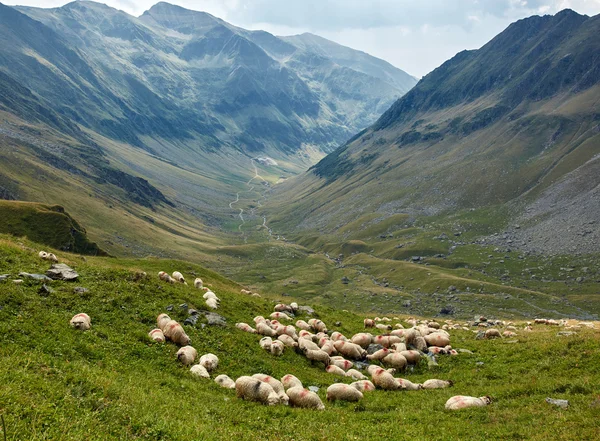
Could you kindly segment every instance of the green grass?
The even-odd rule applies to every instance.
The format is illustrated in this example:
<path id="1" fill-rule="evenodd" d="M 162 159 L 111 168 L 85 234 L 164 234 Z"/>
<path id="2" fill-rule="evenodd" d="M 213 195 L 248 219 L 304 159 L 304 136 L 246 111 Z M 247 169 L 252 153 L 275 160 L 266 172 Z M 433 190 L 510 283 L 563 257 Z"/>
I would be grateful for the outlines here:
<path id="1" fill-rule="evenodd" d="M 199 327 L 186 329 L 199 353 L 212 352 L 221 358 L 217 373 L 234 377 L 261 372 L 279 377 L 291 372 L 306 384 L 320 387 L 319 395 L 324 399 L 326 387 L 337 380 L 289 349 L 277 360 L 257 347 L 258 337 L 238 331 L 233 325 L 238 321 L 250 322 L 256 314 L 268 315 L 274 303 L 267 298 L 252 298 L 239 294 L 240 285 L 190 262 L 154 259 L 123 259 L 79 256 L 62 253 L 60 257 L 81 273 L 77 283 L 51 282 L 54 293 L 44 296 L 38 294 L 39 285 L 27 282 L 21 285 L 1 281 L 0 290 L 0 412 L 5 416 L 7 440 L 128 440 L 241 439 L 300 440 L 398 438 L 459 440 L 474 439 L 597 439 L 600 409 L 597 385 L 600 379 L 600 368 L 594 355 L 600 350 L 599 330 L 582 330 L 572 337 L 556 337 L 557 328 L 537 327 L 532 334 L 519 333 L 517 340 L 477 341 L 471 331 L 451 331 L 453 347 L 471 349 L 475 354 L 439 359 L 439 367 L 429 370 L 425 363 L 402 376 L 418 383 L 428 378 L 446 378 L 455 381 L 453 389 L 415 392 L 372 392 L 359 403 L 326 404 L 326 410 L 321 412 L 282 407 L 266 407 L 236 399 L 234 392 L 219 388 L 213 381 L 196 381 L 175 359 L 176 346 L 151 344 L 146 333 L 155 326 L 155 316 L 172 303 L 174 319 L 184 319 L 177 306 L 182 303 L 202 309 L 201 292 L 189 286 L 161 284 L 156 277 L 157 270 L 179 270 L 189 279 L 200 275 L 223 300 L 219 312 L 229 321 L 226 328 Z M 43 272 L 48 265 L 36 257 L 37 244 L 4 236 L 0 238 L 0 272 L 15 274 L 20 271 Z M 349 335 L 362 329 L 363 316 L 314 304 L 318 316 L 332 328 Z M 444 411 L 445 400 L 454 395 L 492 395 L 494 402 L 485 408 L 453 412 Z M 76 332 L 67 325 L 71 315 L 84 311 L 91 315 L 93 328 L 88 332 Z M 568 410 L 556 409 L 543 401 L 547 397 L 568 399 L 571 404 Z M 135 281 L 134 273 L 143 269 L 150 278 Z M 90 289 L 84 294 L 73 293 L 74 285 Z"/>

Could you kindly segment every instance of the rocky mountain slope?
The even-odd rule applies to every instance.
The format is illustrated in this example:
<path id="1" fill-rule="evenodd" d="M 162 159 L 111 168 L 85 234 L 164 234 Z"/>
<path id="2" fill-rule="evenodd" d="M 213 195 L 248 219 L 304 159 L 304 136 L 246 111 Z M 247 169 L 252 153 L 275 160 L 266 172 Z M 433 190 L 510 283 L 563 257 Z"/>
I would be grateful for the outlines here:
<path id="1" fill-rule="evenodd" d="M 299 231 L 316 230 L 328 233 L 369 213 L 377 213 L 382 219 L 398 213 L 420 216 L 441 215 L 492 206 L 504 206 L 509 212 L 507 223 L 519 221 L 520 231 L 512 246 L 529 246 L 538 251 L 553 251 L 572 251 L 565 246 L 583 231 L 590 230 L 597 204 L 598 174 L 591 173 L 600 152 L 600 62 L 600 16 L 587 17 L 566 9 L 554 16 L 536 16 L 516 22 L 479 50 L 461 52 L 425 77 L 407 94 L 396 102 L 374 125 L 360 133 L 301 176 L 286 183 L 280 189 L 280 204 L 272 200 L 279 217 L 275 227 L 284 230 L 291 222 Z M 589 241 L 586 251 L 600 251 L 600 242 Z M 575 218 L 582 220 L 581 228 L 566 228 Z M 547 242 L 559 230 L 561 238 Z"/>

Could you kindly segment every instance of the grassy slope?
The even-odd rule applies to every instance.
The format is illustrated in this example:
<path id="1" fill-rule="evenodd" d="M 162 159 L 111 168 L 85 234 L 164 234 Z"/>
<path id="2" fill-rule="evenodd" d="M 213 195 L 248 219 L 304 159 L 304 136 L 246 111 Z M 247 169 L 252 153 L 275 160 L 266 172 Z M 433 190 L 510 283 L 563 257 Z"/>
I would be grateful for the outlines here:
<path id="1" fill-rule="evenodd" d="M 239 286 L 212 272 L 190 263 L 174 261 L 89 258 L 59 255 L 78 270 L 82 278 L 76 283 L 52 282 L 55 292 L 46 297 L 37 294 L 37 285 L 2 282 L 0 304 L 0 411 L 5 415 L 7 438 L 32 440 L 109 439 L 270 439 L 274 440 L 369 439 L 375 434 L 389 438 L 408 437 L 415 439 L 547 439 L 597 439 L 599 410 L 596 385 L 600 379 L 600 370 L 592 354 L 600 349 L 599 331 L 580 331 L 577 336 L 556 338 L 556 329 L 538 329 L 532 334 L 520 333 L 514 345 L 505 340 L 477 342 L 470 331 L 453 331 L 453 346 L 472 349 L 476 354 L 440 359 L 439 367 L 430 372 L 424 364 L 405 376 L 415 382 L 434 377 L 452 379 L 456 382 L 454 389 L 400 393 L 373 392 L 358 404 L 333 404 L 322 413 L 282 407 L 269 408 L 235 399 L 234 392 L 222 389 L 211 381 L 196 381 L 175 360 L 176 346 L 151 344 L 145 334 L 154 327 L 155 316 L 169 304 L 203 308 L 199 292 L 190 287 L 161 285 L 153 275 L 160 269 L 179 269 L 189 278 L 194 272 L 211 285 L 223 301 L 219 312 L 228 319 L 228 327 L 187 329 L 199 353 L 211 351 L 222 360 L 216 374 L 236 376 L 261 372 L 278 376 L 293 372 L 307 385 L 320 386 L 320 397 L 335 379 L 290 350 L 277 360 L 258 349 L 257 337 L 232 328 L 236 321 L 249 321 L 256 315 L 269 313 L 272 302 L 238 295 Z M 0 241 L 0 267 L 3 272 L 42 272 L 47 265 L 35 258 L 36 245 L 29 242 L 16 243 L 5 236 Z M 453 413 L 442 410 L 444 402 L 453 394 L 492 395 L 496 401 L 489 407 Z M 317 314 L 331 326 L 341 320 L 340 330 L 348 335 L 361 329 L 362 317 L 320 306 Z M 92 316 L 93 329 L 87 333 L 74 332 L 67 324 L 72 315 L 83 310 Z M 570 399 L 571 407 L 565 412 L 542 402 L 547 396 Z M 149 279 L 135 282 L 132 275 L 141 269 L 151 274 Z M 72 294 L 75 285 L 90 288 L 87 294 Z"/>

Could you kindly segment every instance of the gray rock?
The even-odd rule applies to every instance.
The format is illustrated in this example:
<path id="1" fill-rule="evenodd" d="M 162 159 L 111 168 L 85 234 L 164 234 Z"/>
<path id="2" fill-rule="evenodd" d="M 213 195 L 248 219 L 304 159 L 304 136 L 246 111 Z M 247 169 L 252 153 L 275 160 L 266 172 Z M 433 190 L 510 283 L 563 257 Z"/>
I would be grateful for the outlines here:
<path id="1" fill-rule="evenodd" d="M 550 404 L 555 405 L 561 408 L 566 409 L 567 409 L 569 405 L 569 401 L 568 400 L 558 399 L 553 399 L 548 397 L 548 398 L 545 399 L 546 402 Z"/>
<path id="2" fill-rule="evenodd" d="M 199 311 L 194 309 L 189 309 L 188 311 L 188 315 L 193 316 L 195 316 L 199 314 Z"/>
<path id="3" fill-rule="evenodd" d="M 308 315 L 313 315 L 315 312 L 316 311 L 312 308 L 308 306 L 299 306 L 298 310 Z"/>
<path id="4" fill-rule="evenodd" d="M 184 325 L 195 326 L 197 323 L 199 315 L 192 315 L 185 319 L 184 324 Z"/>
<path id="5" fill-rule="evenodd" d="M 319 390 L 319 388 L 315 386 L 309 386 L 308 389 L 313 392 L 317 393 Z"/>
<path id="6" fill-rule="evenodd" d="M 203 311 L 204 314 L 207 320 L 207 324 L 210 326 L 226 326 L 226 319 L 222 316 L 213 312 Z"/>
<path id="7" fill-rule="evenodd" d="M 371 355 L 379 350 L 383 349 L 383 346 L 378 344 L 370 344 L 367 348 L 367 352 L 370 356 Z"/>
<path id="8" fill-rule="evenodd" d="M 52 279 L 51 279 L 45 275 L 41 274 L 32 274 L 24 272 L 20 272 L 18 277 L 25 278 L 40 281 L 52 281 Z"/>
<path id="9" fill-rule="evenodd" d="M 0 281 L 2 281 L 7 280 L 10 276 L 10 274 L 2 274 L 4 275 L 0 275 Z"/>
<path id="10" fill-rule="evenodd" d="M 557 336 L 571 336 L 576 334 L 575 332 L 567 331 L 561 331 L 557 333 Z"/>
<path id="11" fill-rule="evenodd" d="M 485 339 L 485 331 L 479 331 L 476 336 L 475 338 L 476 340 L 480 340 Z"/>
<path id="12" fill-rule="evenodd" d="M 50 269 L 45 274 L 52 279 L 57 280 L 61 280 L 70 281 L 74 280 L 78 278 L 78 273 L 71 268 L 65 264 L 59 264 L 53 264 Z"/>
<path id="13" fill-rule="evenodd" d="M 49 287 L 45 284 L 44 284 L 39 288 L 38 293 L 41 295 L 46 295 L 54 293 L 54 289 L 53 289 Z"/>
<path id="14" fill-rule="evenodd" d="M 368 363 L 363 362 L 359 361 L 353 361 L 355 369 L 364 370 L 368 369 L 368 368 L 370 364 Z"/>
<path id="15" fill-rule="evenodd" d="M 79 294 L 83 294 L 89 292 L 89 289 L 82 287 L 76 287 L 72 290 L 76 293 Z"/>
<path id="16" fill-rule="evenodd" d="M 173 305 L 168 305 L 165 309 L 168 311 L 173 311 L 174 307 Z"/>
<path id="17" fill-rule="evenodd" d="M 184 304 L 181 304 L 180 303 L 179 308 L 183 310 L 187 310 L 188 308 L 188 307 L 187 303 L 182 303 Z"/>

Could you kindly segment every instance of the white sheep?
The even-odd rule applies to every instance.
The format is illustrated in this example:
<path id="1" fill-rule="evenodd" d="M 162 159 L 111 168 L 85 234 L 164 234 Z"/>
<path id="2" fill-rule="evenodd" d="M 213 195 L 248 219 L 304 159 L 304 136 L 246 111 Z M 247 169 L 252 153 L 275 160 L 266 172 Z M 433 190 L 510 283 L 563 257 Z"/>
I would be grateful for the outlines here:
<path id="1" fill-rule="evenodd" d="M 378 322 L 375 327 L 380 330 L 386 331 L 390 331 L 392 330 L 392 326 L 384 324 L 379 324 Z"/>
<path id="2" fill-rule="evenodd" d="M 246 323 L 236 323 L 235 327 L 245 332 L 252 333 L 256 333 L 257 331 L 249 325 Z"/>
<path id="3" fill-rule="evenodd" d="M 199 289 L 203 288 L 203 282 L 201 278 L 196 278 L 194 281 L 194 287 L 198 289 Z"/>
<path id="4" fill-rule="evenodd" d="M 181 283 L 185 283 L 185 279 L 180 271 L 176 271 L 172 273 L 172 278 L 176 280 L 177 282 Z"/>
<path id="5" fill-rule="evenodd" d="M 295 326 L 288 325 L 290 326 L 279 325 L 274 328 L 277 334 L 277 335 L 281 335 L 285 334 L 291 337 L 295 340 L 297 340 L 298 336 L 294 327 Z"/>
<path id="6" fill-rule="evenodd" d="M 39 258 L 46 260 L 48 255 L 48 253 L 44 251 L 40 251 L 38 254 Z"/>
<path id="7" fill-rule="evenodd" d="M 332 356 L 334 357 L 330 357 L 331 361 L 331 364 L 337 366 L 345 371 L 352 368 L 354 365 L 351 361 L 347 360 L 342 357 L 338 356 Z"/>
<path id="8" fill-rule="evenodd" d="M 209 308 L 214 309 L 218 309 L 218 305 L 219 307 L 217 300 L 213 298 L 208 298 L 205 302 L 205 303 Z"/>
<path id="9" fill-rule="evenodd" d="M 260 403 L 268 405 L 275 405 L 280 403 L 280 398 L 270 385 L 255 378 L 247 376 L 242 376 L 235 381 L 236 397 L 247 400 L 260 402 Z"/>
<path id="10" fill-rule="evenodd" d="M 271 354 L 275 356 L 279 356 L 283 354 L 285 347 L 284 345 L 281 341 L 277 340 L 272 342 L 270 349 Z"/>
<path id="11" fill-rule="evenodd" d="M 373 391 L 375 390 L 375 386 L 371 381 L 367 380 L 360 380 L 352 383 L 349 385 L 355 388 L 361 392 Z"/>
<path id="12" fill-rule="evenodd" d="M 334 346 L 337 352 L 351 359 L 357 359 L 359 360 L 365 357 L 366 351 L 360 346 L 350 342 L 346 341 L 334 341 Z"/>
<path id="13" fill-rule="evenodd" d="M 389 354 L 380 361 L 386 366 L 390 366 L 398 370 L 404 369 L 407 364 L 406 358 L 399 353 L 393 353 Z"/>
<path id="14" fill-rule="evenodd" d="M 370 370 L 372 377 L 372 382 L 375 386 L 385 390 L 397 390 L 401 387 L 395 378 L 394 378 L 392 374 L 381 368 L 377 368 Z"/>
<path id="15" fill-rule="evenodd" d="M 56 255 L 52 253 L 48 253 L 46 259 L 54 263 L 58 263 L 59 261 Z"/>
<path id="16" fill-rule="evenodd" d="M 220 375 L 215 378 L 215 382 L 221 386 L 221 387 L 229 389 L 235 389 L 235 383 L 229 376 L 225 375 Z"/>
<path id="17" fill-rule="evenodd" d="M 334 331 L 331 335 L 330 339 L 334 341 L 347 341 L 348 339 L 341 333 L 337 331 Z"/>
<path id="18" fill-rule="evenodd" d="M 369 354 L 365 357 L 369 360 L 381 360 L 393 352 L 391 350 L 387 348 L 383 348 L 374 352 L 373 354 Z"/>
<path id="19" fill-rule="evenodd" d="M 167 323 L 171 321 L 171 319 L 167 314 L 163 313 L 157 317 L 157 327 L 161 329 L 164 333 L 164 329 Z"/>
<path id="20" fill-rule="evenodd" d="M 185 346 L 190 344 L 191 340 L 187 335 L 182 327 L 179 323 L 174 320 L 170 320 L 170 321 L 166 323 L 164 327 L 163 332 L 166 338 L 181 346 Z"/>
<path id="21" fill-rule="evenodd" d="M 485 331 L 485 338 L 489 339 L 494 338 L 501 338 L 501 334 L 500 333 L 497 329 L 493 328 L 492 328 Z"/>
<path id="22" fill-rule="evenodd" d="M 379 336 L 375 336 L 373 339 L 373 343 L 381 345 L 385 348 L 389 348 L 390 347 L 394 344 L 402 342 L 401 338 L 394 335 L 383 335 Z"/>
<path id="23" fill-rule="evenodd" d="M 286 390 L 293 387 L 299 387 L 303 388 L 302 382 L 296 377 L 292 374 L 288 374 L 283 377 L 282 376 L 281 382 L 283 385 L 285 390 Z"/>
<path id="24" fill-rule="evenodd" d="M 326 340 L 321 347 L 321 350 L 325 352 L 330 356 L 338 352 L 335 350 L 334 342 L 330 340 Z"/>
<path id="25" fill-rule="evenodd" d="M 338 400 L 354 402 L 363 399 L 363 394 L 357 389 L 349 385 L 340 383 L 335 383 L 328 387 L 326 396 L 328 401 L 333 401 Z"/>
<path id="26" fill-rule="evenodd" d="M 303 320 L 297 320 L 296 322 L 296 326 L 302 330 L 306 331 L 310 331 L 311 329 L 310 325 L 305 321 Z"/>
<path id="27" fill-rule="evenodd" d="M 286 314 L 282 312 L 274 312 L 270 314 L 270 318 L 272 319 L 283 320 L 291 320 L 293 319 Z"/>
<path id="28" fill-rule="evenodd" d="M 325 352 L 319 349 L 320 350 L 314 350 L 306 349 L 305 348 L 304 353 L 307 359 L 314 361 L 322 362 L 327 366 L 328 366 L 330 362 L 330 358 L 328 354 Z"/>
<path id="29" fill-rule="evenodd" d="M 207 371 L 211 372 L 217 368 L 219 361 L 218 357 L 211 353 L 207 353 L 209 354 L 205 354 L 200 357 L 199 364 L 203 366 L 207 369 Z"/>
<path id="30" fill-rule="evenodd" d="M 446 402 L 445 407 L 448 410 L 455 410 L 462 409 L 470 407 L 483 407 L 491 403 L 491 398 L 488 396 L 479 397 L 461 396 L 453 396 Z"/>
<path id="31" fill-rule="evenodd" d="M 270 351 L 272 343 L 273 343 L 272 338 L 267 336 L 268 337 L 263 337 L 259 342 L 260 347 L 266 351 Z"/>
<path id="32" fill-rule="evenodd" d="M 165 337 L 161 329 L 157 328 L 149 332 L 149 334 L 148 334 L 153 341 L 160 343 L 164 343 L 165 341 Z"/>
<path id="33" fill-rule="evenodd" d="M 277 337 L 277 341 L 278 340 L 284 344 L 285 346 L 294 348 L 298 346 L 298 344 L 293 338 L 286 334 L 282 334 Z"/>
<path id="34" fill-rule="evenodd" d="M 216 295 L 215 293 L 211 291 L 207 291 L 203 296 L 203 299 L 208 300 L 209 298 L 213 298 L 214 299 L 218 302 L 220 302 L 220 300 Z"/>
<path id="35" fill-rule="evenodd" d="M 191 365 L 197 357 L 197 353 L 196 349 L 189 345 L 187 346 L 181 347 L 178 351 L 176 355 L 178 360 L 184 365 Z"/>
<path id="36" fill-rule="evenodd" d="M 196 377 L 209 379 L 210 375 L 204 366 L 203 366 L 199 364 L 192 366 L 190 369 L 191 374 Z"/>
<path id="37" fill-rule="evenodd" d="M 420 384 L 416 384 L 408 380 L 400 378 L 395 379 L 399 383 L 399 388 L 403 390 L 413 391 L 422 389 L 422 385 Z"/>
<path id="38" fill-rule="evenodd" d="M 448 380 L 430 379 L 431 380 L 426 380 L 422 385 L 423 389 L 440 389 L 450 387 L 453 385 L 453 382 Z"/>
<path id="39" fill-rule="evenodd" d="M 312 329 L 316 332 L 322 332 L 326 333 L 327 332 L 327 328 L 324 322 L 320 320 L 316 319 L 309 319 L 308 323 Z"/>
<path id="40" fill-rule="evenodd" d="M 297 386 L 291 388 L 287 390 L 287 394 L 289 398 L 289 403 L 291 406 L 303 408 L 312 408 L 322 410 L 326 408 L 317 394 L 302 387 Z"/>
<path id="41" fill-rule="evenodd" d="M 421 356 L 419 352 L 420 351 L 412 350 L 407 350 L 403 351 L 398 352 L 404 356 L 408 363 L 411 364 L 418 364 L 420 360 Z"/>
<path id="42" fill-rule="evenodd" d="M 412 343 L 415 349 L 422 352 L 427 352 L 427 348 L 428 346 L 426 341 L 424 337 L 420 336 L 418 336 L 414 338 L 413 343 Z"/>
<path id="43" fill-rule="evenodd" d="M 288 312 L 293 313 L 293 309 L 290 305 L 282 304 L 281 303 L 276 305 L 275 304 L 274 311 L 277 312 L 283 312 L 287 313 Z"/>
<path id="44" fill-rule="evenodd" d="M 375 326 L 375 321 L 371 319 L 364 319 L 364 328 L 374 328 Z"/>
<path id="45" fill-rule="evenodd" d="M 298 347 L 302 350 L 308 349 L 306 350 L 320 351 L 321 349 L 318 345 L 311 340 L 307 339 L 309 338 L 300 337 L 298 340 Z"/>
<path id="46" fill-rule="evenodd" d="M 256 328 L 256 330 L 258 334 L 267 336 L 272 337 L 276 337 L 277 334 L 275 330 L 270 327 L 266 322 L 258 322 Z"/>
<path id="47" fill-rule="evenodd" d="M 431 346 L 444 347 L 450 344 L 450 339 L 446 335 L 441 332 L 434 332 L 429 334 L 424 337 L 428 345 Z"/>
<path id="48" fill-rule="evenodd" d="M 350 369 L 346 372 L 346 376 L 351 378 L 355 380 L 366 380 L 369 378 L 363 374 L 359 371 L 355 369 Z"/>
<path id="49" fill-rule="evenodd" d="M 333 374 L 338 376 L 345 377 L 346 375 L 345 371 L 339 367 L 334 365 L 330 365 L 325 368 L 327 373 Z"/>
<path id="50" fill-rule="evenodd" d="M 372 342 L 373 336 L 369 333 L 360 333 L 353 335 L 351 338 L 351 342 L 360 346 L 366 349 Z"/>
<path id="51" fill-rule="evenodd" d="M 70 321 L 70 325 L 74 328 L 83 331 L 91 329 L 91 321 L 90 316 L 84 313 L 74 315 Z"/>
<path id="52" fill-rule="evenodd" d="M 271 376 L 263 374 L 254 374 L 252 377 L 270 385 L 278 396 L 281 404 L 288 405 L 288 397 L 283 386 L 282 382 Z"/>

